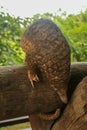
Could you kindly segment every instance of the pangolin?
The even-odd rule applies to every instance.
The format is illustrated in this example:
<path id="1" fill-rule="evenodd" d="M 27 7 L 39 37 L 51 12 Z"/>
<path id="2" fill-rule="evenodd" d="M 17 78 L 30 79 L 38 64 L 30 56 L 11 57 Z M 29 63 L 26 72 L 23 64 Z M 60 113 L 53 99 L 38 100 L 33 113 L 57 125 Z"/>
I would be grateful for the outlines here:
<path id="1" fill-rule="evenodd" d="M 30 25 L 25 31 L 21 39 L 21 45 L 22 49 L 26 52 L 26 62 L 28 66 L 29 70 L 28 71 L 28 76 L 30 80 L 32 87 L 34 87 L 34 83 L 33 81 L 39 82 L 40 81 L 47 82 L 50 87 L 57 93 L 63 103 L 67 103 L 67 89 L 69 77 L 70 69 L 70 48 L 67 41 L 59 28 L 55 23 L 48 19 L 39 19 Z"/>

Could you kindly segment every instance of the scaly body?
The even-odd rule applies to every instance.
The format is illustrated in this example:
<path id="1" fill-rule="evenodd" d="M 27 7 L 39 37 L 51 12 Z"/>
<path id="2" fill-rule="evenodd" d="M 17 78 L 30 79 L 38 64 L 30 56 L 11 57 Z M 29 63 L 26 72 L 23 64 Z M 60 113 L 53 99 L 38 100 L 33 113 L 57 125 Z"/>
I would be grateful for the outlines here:
<path id="1" fill-rule="evenodd" d="M 34 87 L 33 80 L 36 81 L 38 81 L 43 80 L 43 81 L 48 83 L 58 94 L 62 102 L 66 103 L 67 101 L 67 89 L 69 76 L 70 68 L 70 49 L 68 44 L 60 29 L 51 21 L 47 19 L 40 19 L 28 27 L 23 36 L 21 41 L 21 45 L 23 49 L 26 53 L 26 60 L 29 70 L 29 77 L 31 81 L 33 87 Z M 39 69 L 41 73 L 41 78 L 38 72 Z"/>

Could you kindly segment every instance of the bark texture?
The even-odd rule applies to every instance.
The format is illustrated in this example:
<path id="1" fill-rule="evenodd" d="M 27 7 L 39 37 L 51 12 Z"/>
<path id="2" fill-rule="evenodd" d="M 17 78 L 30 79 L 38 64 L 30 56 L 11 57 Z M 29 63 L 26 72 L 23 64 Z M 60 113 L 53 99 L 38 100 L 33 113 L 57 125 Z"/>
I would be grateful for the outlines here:
<path id="1" fill-rule="evenodd" d="M 60 119 L 60 120 L 57 121 L 54 125 L 52 129 L 53 130 L 87 130 L 87 75 L 78 85 L 72 96 L 70 101 L 67 106 L 63 114 Z"/>

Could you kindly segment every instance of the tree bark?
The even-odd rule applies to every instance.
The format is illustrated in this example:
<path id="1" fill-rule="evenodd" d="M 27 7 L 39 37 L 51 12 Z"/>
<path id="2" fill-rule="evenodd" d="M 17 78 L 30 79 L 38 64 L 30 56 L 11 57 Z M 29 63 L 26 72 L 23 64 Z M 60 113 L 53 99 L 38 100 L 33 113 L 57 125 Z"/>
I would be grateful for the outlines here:
<path id="1" fill-rule="evenodd" d="M 87 130 L 87 75 L 78 85 L 71 98 L 70 101 L 67 106 L 63 114 L 59 120 L 57 120 L 57 121 L 54 125 L 52 129 L 53 130 Z"/>
<path id="2" fill-rule="evenodd" d="M 50 112 L 54 110 L 59 106 L 62 107 L 63 104 L 61 103 L 60 99 L 56 93 L 48 86 L 44 83 L 36 83 L 34 89 L 32 88 L 27 76 L 27 67 L 25 66 L 20 66 L 18 67 L 0 67 L 0 120 L 1 120 L 18 117 L 20 116 L 31 115 L 31 114 L 46 113 Z M 81 80 L 81 79 L 87 75 L 87 63 L 77 63 L 71 65 L 71 71 L 69 83 L 69 89 L 68 93 L 69 97 L 69 99 L 76 86 Z"/>

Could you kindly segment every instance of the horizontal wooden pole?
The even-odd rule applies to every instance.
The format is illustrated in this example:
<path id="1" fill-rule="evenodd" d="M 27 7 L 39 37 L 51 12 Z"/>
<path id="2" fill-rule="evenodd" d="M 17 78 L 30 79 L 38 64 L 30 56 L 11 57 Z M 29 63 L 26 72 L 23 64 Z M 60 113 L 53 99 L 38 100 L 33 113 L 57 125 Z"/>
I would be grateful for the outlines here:
<path id="1" fill-rule="evenodd" d="M 25 66 L 20 66 L 16 67 L 0 67 L 0 120 L 8 119 L 23 116 L 28 115 L 33 113 L 33 114 L 41 112 L 43 113 L 52 111 L 56 109 L 58 105 L 59 106 L 62 106 L 61 102 L 57 95 L 54 91 L 44 84 L 42 83 L 38 83 L 36 84 L 34 90 L 32 87 L 28 79 L 27 74 L 27 67 Z M 52 106 L 53 104 L 53 108 Z"/>
<path id="2" fill-rule="evenodd" d="M 32 88 L 27 76 L 27 68 L 24 64 L 23 66 L 1 67 L 0 68 L 0 120 L 8 119 L 17 117 L 22 116 L 39 113 L 40 112 L 45 113 L 50 112 L 54 110 L 59 106 L 60 107 L 64 106 L 63 105 L 60 100 L 60 99 L 56 93 L 48 86 L 44 83 L 36 83 L 34 89 Z M 68 94 L 70 99 L 70 96 L 74 90 L 76 86 L 81 80 L 81 79 L 87 75 L 87 63 L 76 63 L 71 65 L 71 72 L 69 84 L 69 89 Z"/>

